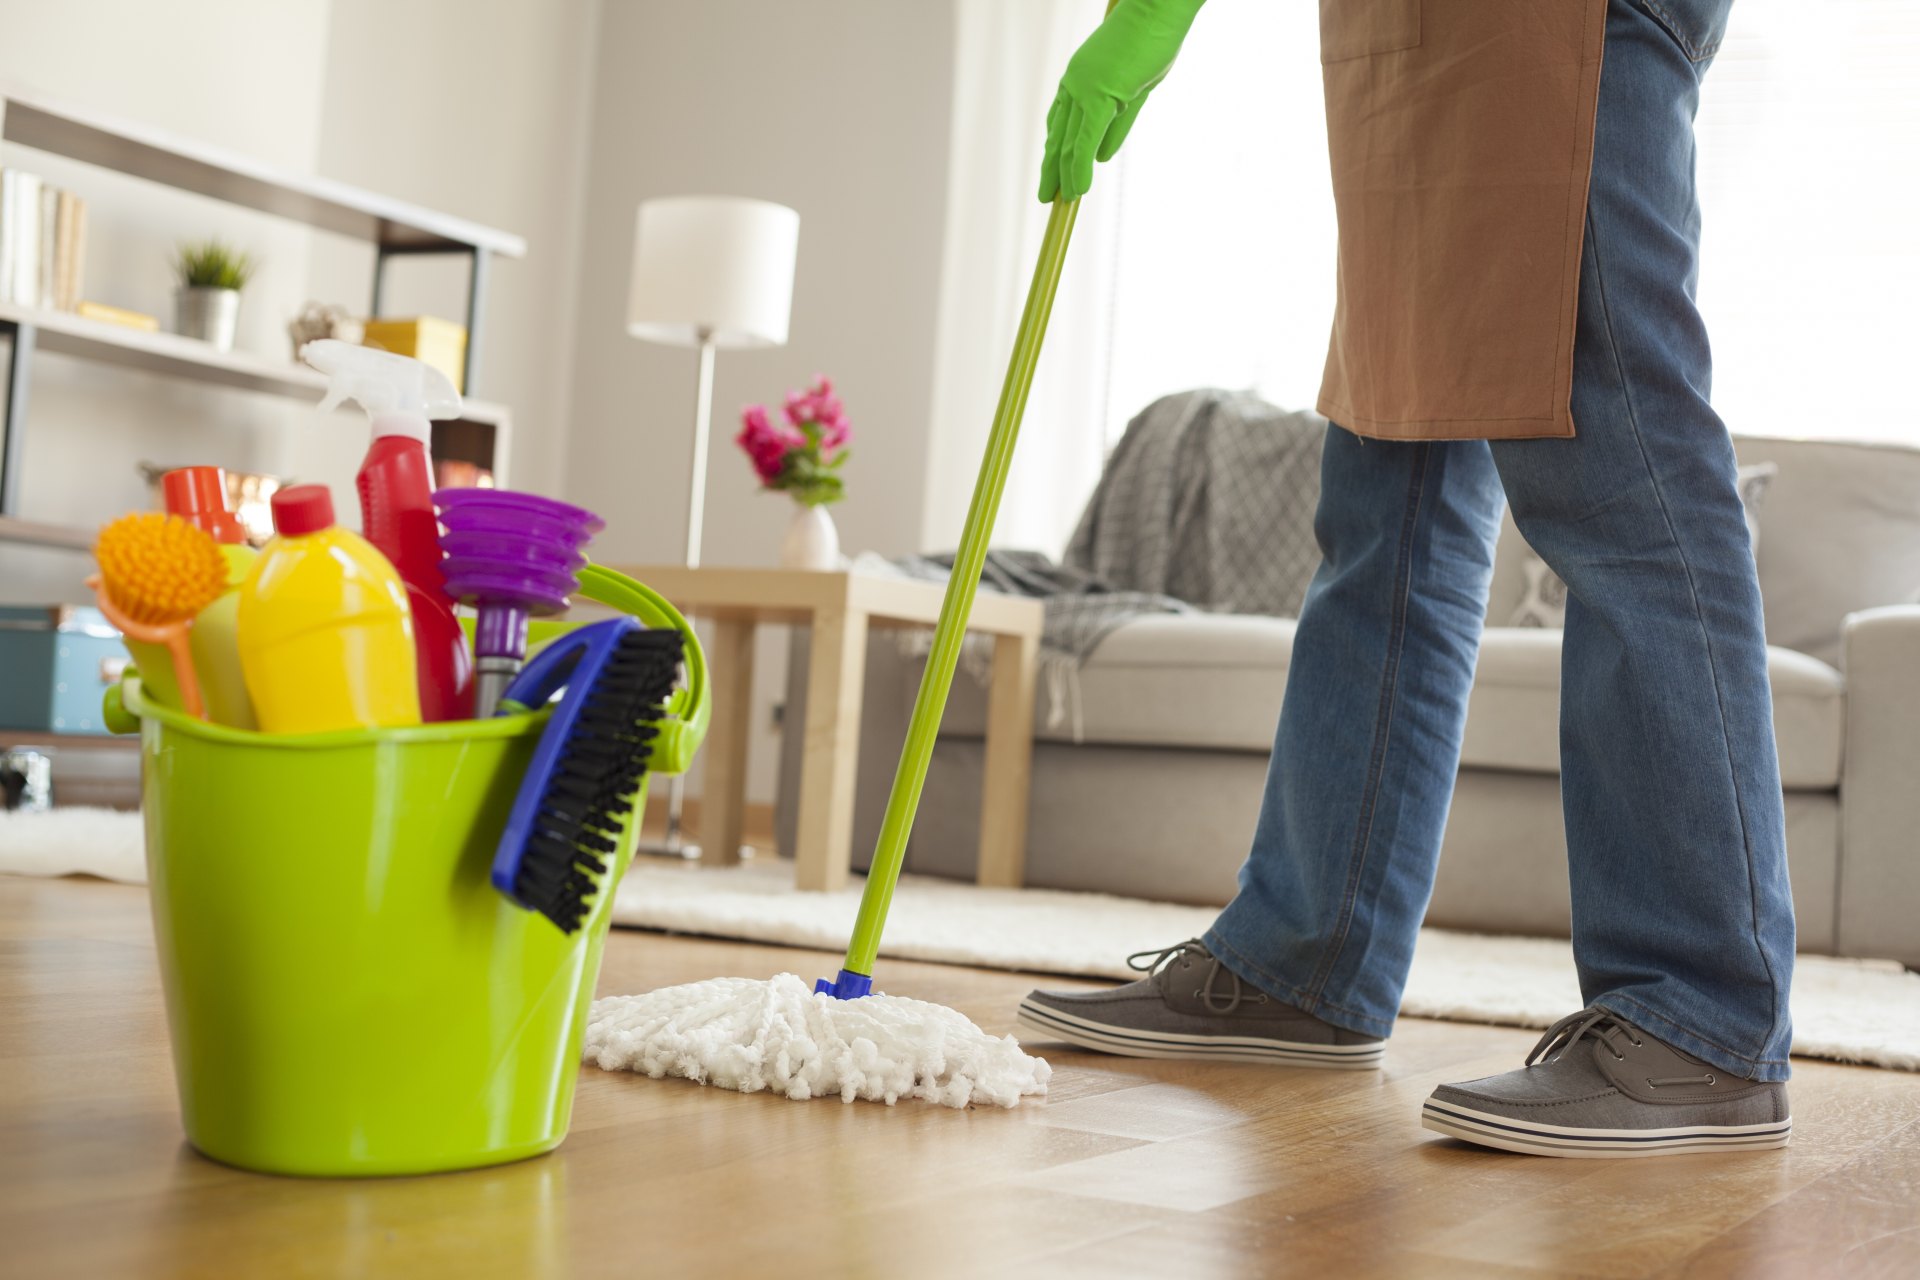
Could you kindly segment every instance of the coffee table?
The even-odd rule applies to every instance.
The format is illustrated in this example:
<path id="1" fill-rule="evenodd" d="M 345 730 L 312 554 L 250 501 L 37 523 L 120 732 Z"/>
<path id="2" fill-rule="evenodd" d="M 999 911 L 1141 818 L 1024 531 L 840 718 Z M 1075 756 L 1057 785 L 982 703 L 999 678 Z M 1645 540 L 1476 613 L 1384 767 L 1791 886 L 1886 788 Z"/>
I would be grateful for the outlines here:
<path id="1" fill-rule="evenodd" d="M 649 585 L 686 614 L 713 622 L 708 654 L 714 710 L 707 739 L 699 818 L 702 866 L 737 863 L 743 834 L 755 631 L 762 624 L 808 625 L 812 630 L 795 859 L 797 888 L 828 891 L 846 885 L 850 873 L 852 817 L 868 634 L 871 630 L 935 624 L 944 593 L 944 585 L 837 571 L 620 564 L 617 570 Z M 1043 610 L 1039 601 L 983 591 L 976 596 L 968 628 L 995 638 L 987 724 L 978 883 L 1016 888 L 1023 879 L 1037 660 Z"/>

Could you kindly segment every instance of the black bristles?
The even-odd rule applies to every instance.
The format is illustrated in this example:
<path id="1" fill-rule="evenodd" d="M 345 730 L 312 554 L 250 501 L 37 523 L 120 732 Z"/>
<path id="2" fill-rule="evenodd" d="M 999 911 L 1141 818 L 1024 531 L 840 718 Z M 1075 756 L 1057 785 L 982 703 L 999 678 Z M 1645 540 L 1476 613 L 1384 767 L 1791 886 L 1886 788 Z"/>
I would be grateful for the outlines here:
<path id="1" fill-rule="evenodd" d="M 514 883 L 515 897 L 570 934 L 581 928 L 627 822 L 637 821 L 632 804 L 645 776 L 648 755 L 679 672 L 685 643 L 679 631 L 639 629 L 626 633 L 587 689 L 567 689 L 563 699 L 582 699 L 570 734 L 550 777 L 539 808 L 537 833 L 529 840 Z"/>

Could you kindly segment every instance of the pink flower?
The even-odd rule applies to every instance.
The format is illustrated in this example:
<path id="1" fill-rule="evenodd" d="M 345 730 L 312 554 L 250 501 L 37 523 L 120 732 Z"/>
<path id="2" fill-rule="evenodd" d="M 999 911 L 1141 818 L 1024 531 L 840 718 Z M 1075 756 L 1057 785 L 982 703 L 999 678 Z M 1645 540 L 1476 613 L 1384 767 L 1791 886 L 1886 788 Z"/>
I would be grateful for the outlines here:
<path id="1" fill-rule="evenodd" d="M 823 450 L 838 449 L 851 439 L 851 428 L 845 417 L 843 402 L 834 394 L 831 381 L 824 376 L 817 376 L 812 387 L 805 391 L 790 392 L 786 398 L 784 409 L 787 421 L 797 428 L 812 425 L 819 431 Z"/>
<path id="2" fill-rule="evenodd" d="M 764 486 L 772 486 L 778 479 L 792 450 L 806 446 L 805 436 L 798 432 L 773 426 L 764 406 L 753 405 L 742 412 L 742 428 L 735 441 L 748 455 L 755 471 Z"/>

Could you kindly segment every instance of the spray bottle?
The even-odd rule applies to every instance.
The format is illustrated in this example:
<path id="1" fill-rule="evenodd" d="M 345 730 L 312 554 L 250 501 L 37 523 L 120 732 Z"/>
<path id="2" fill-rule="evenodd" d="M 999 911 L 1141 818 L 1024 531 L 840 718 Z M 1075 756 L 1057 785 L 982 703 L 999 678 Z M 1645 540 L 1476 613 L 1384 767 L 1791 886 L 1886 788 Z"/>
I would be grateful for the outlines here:
<path id="1" fill-rule="evenodd" d="M 428 449 L 431 419 L 458 416 L 461 397 L 448 378 L 437 369 L 408 357 L 328 339 L 310 342 L 301 348 L 301 359 L 330 378 L 330 388 L 320 407 L 330 410 L 350 398 L 369 414 L 374 438 L 357 479 L 364 537 L 395 566 L 406 586 L 412 617 L 422 718 L 428 722 L 471 718 L 473 707 L 473 664 L 442 575 L 438 524 L 431 496 L 434 485 Z"/>

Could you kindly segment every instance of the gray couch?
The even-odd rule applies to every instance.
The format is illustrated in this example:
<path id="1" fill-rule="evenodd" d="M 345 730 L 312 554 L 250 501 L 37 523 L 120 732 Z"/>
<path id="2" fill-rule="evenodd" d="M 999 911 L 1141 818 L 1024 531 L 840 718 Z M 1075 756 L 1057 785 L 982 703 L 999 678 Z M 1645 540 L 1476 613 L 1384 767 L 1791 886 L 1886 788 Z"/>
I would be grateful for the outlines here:
<path id="1" fill-rule="evenodd" d="M 1920 962 L 1920 603 L 1920 449 L 1741 436 L 1736 442 L 1741 463 L 1773 461 L 1779 469 L 1760 509 L 1759 553 L 1788 827 L 1790 865 L 1802 950 Z M 1231 896 L 1258 809 L 1295 626 L 1291 619 L 1254 616 L 1139 617 L 1110 635 L 1082 669 L 1082 739 L 1047 725 L 1046 692 L 1036 718 L 1027 884 L 1220 905 Z M 1502 535 L 1456 793 L 1428 920 L 1446 927 L 1565 936 L 1570 924 L 1558 776 L 1559 631 L 1503 626 L 1522 594 L 1524 545 L 1509 521 Z M 957 679 L 909 849 L 909 871 L 971 878 L 975 858 L 985 697 L 965 673 Z M 883 642 L 872 647 L 866 683 L 855 822 L 855 865 L 871 850 L 922 664 Z M 777 819 L 781 842 L 790 847 L 805 680 L 791 677 Z M 805 673 L 805 633 L 795 634 L 793 671 Z"/>

